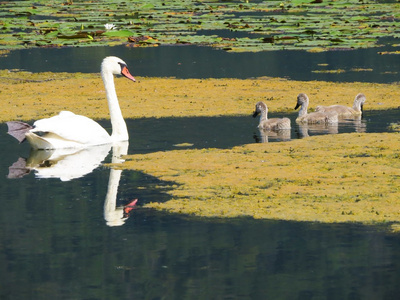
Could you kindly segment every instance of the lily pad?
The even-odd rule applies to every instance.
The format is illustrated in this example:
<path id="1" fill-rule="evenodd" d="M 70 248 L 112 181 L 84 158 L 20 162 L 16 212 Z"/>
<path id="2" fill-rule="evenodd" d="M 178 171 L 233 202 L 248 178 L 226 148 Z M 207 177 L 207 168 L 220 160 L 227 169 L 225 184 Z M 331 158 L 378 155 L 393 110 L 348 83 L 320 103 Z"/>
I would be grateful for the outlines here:
<path id="1" fill-rule="evenodd" d="M 108 31 L 103 33 L 104 36 L 115 37 L 129 37 L 133 35 L 135 33 L 129 30 L 111 30 L 113 31 Z"/>
<path id="2" fill-rule="evenodd" d="M 193 44 L 206 45 L 231 51 L 262 51 L 288 49 L 314 51 L 318 49 L 324 51 L 328 50 L 376 47 L 381 45 L 380 37 L 400 37 L 398 30 L 400 23 L 400 3 L 377 3 L 371 0 L 366 0 L 361 3 L 357 0 L 328 0 L 320 1 L 302 0 L 241 2 L 237 1 L 176 0 L 166 1 L 145 0 L 134 2 L 122 0 L 72 1 L 61 3 L 55 0 L 15 1 L 0 2 L 0 49 L 12 49 L 25 47 L 66 46 L 66 39 L 73 41 L 71 45 L 87 46 L 129 43 L 128 38 L 132 36 L 151 36 L 161 45 L 171 44 L 181 41 Z M 230 41 L 226 41 L 221 33 L 227 30 L 231 31 Z M 113 23 L 117 29 L 108 30 L 103 25 Z M 93 34 L 102 30 L 102 34 Z"/>

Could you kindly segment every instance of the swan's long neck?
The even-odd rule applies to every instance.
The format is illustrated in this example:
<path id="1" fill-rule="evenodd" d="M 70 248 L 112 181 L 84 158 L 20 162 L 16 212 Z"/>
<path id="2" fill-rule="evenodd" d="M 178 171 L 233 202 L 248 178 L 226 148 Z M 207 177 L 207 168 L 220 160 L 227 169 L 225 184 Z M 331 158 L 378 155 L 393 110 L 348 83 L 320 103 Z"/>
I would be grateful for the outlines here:
<path id="1" fill-rule="evenodd" d="M 263 121 L 267 121 L 268 119 L 267 114 L 268 116 L 268 112 L 266 108 L 262 108 L 264 109 L 261 109 L 260 122 Z"/>
<path id="2" fill-rule="evenodd" d="M 307 116 L 308 102 L 309 101 L 305 101 L 301 104 L 301 108 L 300 108 L 298 116 L 301 117 L 305 116 L 306 114 Z"/>
<path id="3" fill-rule="evenodd" d="M 362 99 L 358 98 L 357 97 L 354 101 L 353 106 L 354 107 L 352 107 L 354 111 L 358 112 L 362 111 Z"/>
<path id="4" fill-rule="evenodd" d="M 112 132 L 111 137 L 113 141 L 125 141 L 129 139 L 129 137 L 127 129 L 119 104 L 115 88 L 113 73 L 102 71 L 101 75 L 104 83 L 110 113 L 110 117 L 112 126 Z"/>

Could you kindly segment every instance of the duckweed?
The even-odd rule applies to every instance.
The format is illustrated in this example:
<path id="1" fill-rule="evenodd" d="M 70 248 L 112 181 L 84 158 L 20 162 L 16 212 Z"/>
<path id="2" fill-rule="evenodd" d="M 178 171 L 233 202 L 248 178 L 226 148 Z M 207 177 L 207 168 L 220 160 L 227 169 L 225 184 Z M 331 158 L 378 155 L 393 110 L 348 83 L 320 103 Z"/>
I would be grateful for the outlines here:
<path id="1" fill-rule="evenodd" d="M 211 217 L 229 217 L 248 216 L 259 218 L 331 222 L 400 222 L 400 161 L 396 158 L 400 153 L 400 137 L 399 133 L 367 134 L 347 134 L 318 136 L 286 143 L 252 144 L 225 150 L 218 149 L 198 150 L 178 150 L 139 155 L 131 155 L 123 167 L 143 171 L 166 181 L 178 182 L 178 187 L 170 192 L 174 199 L 164 203 L 149 203 L 147 207 L 182 213 Z M 294 148 L 297 154 L 295 158 L 290 155 L 290 148 Z M 375 152 L 375 155 L 359 155 L 365 151 Z"/>
<path id="2" fill-rule="evenodd" d="M 357 133 L 319 136 L 279 143 L 251 144 L 229 149 L 191 149 L 190 144 L 177 144 L 177 150 L 127 156 L 127 160 L 118 168 L 138 170 L 172 183 L 168 191 L 173 199 L 164 203 L 153 202 L 144 206 L 166 211 L 208 217 L 228 217 L 249 216 L 257 218 L 329 222 L 394 222 L 393 229 L 400 228 L 395 224 L 400 223 L 400 136 L 398 132 L 378 134 Z M 266 101 L 271 111 L 291 112 L 299 91 L 309 93 L 312 108 L 319 104 L 352 104 L 354 96 L 360 92 L 366 93 L 367 99 L 364 108 L 370 110 L 397 108 L 400 94 L 400 87 L 396 84 L 309 82 L 293 81 L 276 78 L 267 78 L 247 80 L 231 79 L 199 79 L 141 78 L 136 84 L 118 77 L 116 81 L 117 91 L 125 118 L 238 115 L 250 115 L 257 101 Z M 97 119 L 109 118 L 104 89 L 99 74 L 33 73 L 0 70 L 0 92 L 4 100 L 0 118 L 2 122 L 17 119 L 26 121 L 49 116 L 66 109 Z"/>
<path id="3" fill-rule="evenodd" d="M 162 78 L 137 78 L 138 82 L 134 83 L 123 78 L 116 78 L 116 87 L 124 118 L 157 117 L 214 116 L 227 115 L 250 115 L 254 109 L 255 102 L 266 101 L 270 112 L 293 112 L 298 92 L 305 92 L 309 96 L 311 110 L 318 105 L 344 104 L 351 106 L 357 93 L 362 92 L 368 97 L 363 109 L 370 110 L 399 108 L 400 87 L 396 84 L 358 83 L 339 83 L 315 81 L 293 81 L 280 78 L 238 79 L 184 79 Z M 65 73 L 35 73 L 0 70 L 0 93 L 4 101 L 0 121 L 18 120 L 29 120 L 46 117 L 56 114 L 61 110 L 69 110 L 96 119 L 105 119 L 109 117 L 108 109 L 105 99 L 104 87 L 99 74 Z"/>

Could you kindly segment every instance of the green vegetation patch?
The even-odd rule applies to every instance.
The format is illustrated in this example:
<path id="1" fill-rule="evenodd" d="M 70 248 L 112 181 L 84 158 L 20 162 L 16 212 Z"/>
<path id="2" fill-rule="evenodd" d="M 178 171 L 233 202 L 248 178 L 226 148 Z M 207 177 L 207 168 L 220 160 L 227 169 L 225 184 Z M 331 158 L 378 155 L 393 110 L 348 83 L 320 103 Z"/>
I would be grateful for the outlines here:
<path id="1" fill-rule="evenodd" d="M 317 52 L 329 50 L 366 48 L 379 46 L 383 37 L 398 38 L 400 34 L 398 30 L 400 23 L 400 3 L 379 3 L 375 1 L 341 0 L 314 1 L 308 0 L 276 1 L 224 1 L 200 0 L 194 1 L 184 0 L 158 1 L 154 0 L 128 1 L 119 0 L 75 1 L 35 0 L 37 1 L 0 1 L 0 49 L 16 49 L 26 47 L 51 47 L 117 45 L 124 44 L 134 47 L 185 44 L 210 46 L 229 51 L 256 51 L 290 49 L 299 49 Z M 381 52 L 381 54 L 398 53 L 398 44 L 393 44 L 394 50 Z"/>
<path id="2" fill-rule="evenodd" d="M 173 184 L 168 191 L 173 199 L 164 203 L 152 202 L 145 207 L 185 214 L 212 217 L 230 217 L 247 216 L 258 218 L 331 222 L 352 222 L 400 224 L 400 137 L 397 123 L 393 123 L 389 129 L 394 132 L 378 134 L 355 133 L 318 136 L 278 143 L 251 144 L 230 149 L 193 149 L 192 144 L 181 141 L 173 151 L 162 151 L 149 154 L 127 155 L 126 162 L 116 167 L 141 171 Z M 116 78 L 116 89 L 125 118 L 242 115 L 247 115 L 250 122 L 255 122 L 251 117 L 256 102 L 265 100 L 271 112 L 292 113 L 298 92 L 305 92 L 310 96 L 310 108 L 320 105 L 342 104 L 351 106 L 355 95 L 360 92 L 366 93 L 365 110 L 399 109 L 400 86 L 396 84 L 344 83 L 291 81 L 278 78 L 267 78 L 246 80 L 234 79 L 205 79 L 137 78 L 138 82 L 134 83 L 123 78 Z M 0 74 L 0 94 L 4 100 L 0 116 L 0 121 L 21 120 L 26 121 L 51 116 L 62 110 L 69 110 L 97 119 L 109 118 L 103 84 L 98 74 L 40 73 L 18 72 L 3 70 Z"/>
<path id="3" fill-rule="evenodd" d="M 367 134 L 346 134 L 319 136 L 282 143 L 253 144 L 227 149 L 178 150 L 139 155 L 129 155 L 122 168 L 140 170 L 164 180 L 177 183 L 170 192 L 174 199 L 164 203 L 150 203 L 145 206 L 172 212 L 210 217 L 230 217 L 249 216 L 255 218 L 327 222 L 400 223 L 400 137 L 399 133 Z"/>
<path id="4" fill-rule="evenodd" d="M 391 84 L 363 83 L 359 82 L 339 83 L 316 81 L 293 81 L 280 78 L 238 79 L 184 79 L 162 78 L 144 78 L 136 77 L 135 83 L 120 77 L 115 79 L 116 88 L 124 118 L 209 116 L 232 115 L 248 115 L 250 120 L 255 104 L 259 101 L 264 101 L 268 106 L 270 112 L 282 112 L 282 117 L 287 112 L 294 112 L 297 95 L 301 92 L 307 93 L 310 99 L 310 111 L 318 105 L 328 105 L 339 104 L 352 106 L 355 96 L 361 92 L 368 97 L 363 109 L 370 110 L 399 109 L 400 87 L 397 83 Z M 35 73 L 6 70 L 0 70 L 0 94 L 4 100 L 3 106 L 0 114 L 0 121 L 21 120 L 33 120 L 54 115 L 63 110 L 71 110 L 95 119 L 103 119 L 110 118 L 103 83 L 99 74 L 67 73 Z M 158 109 L 154 109 L 155 98 Z"/>

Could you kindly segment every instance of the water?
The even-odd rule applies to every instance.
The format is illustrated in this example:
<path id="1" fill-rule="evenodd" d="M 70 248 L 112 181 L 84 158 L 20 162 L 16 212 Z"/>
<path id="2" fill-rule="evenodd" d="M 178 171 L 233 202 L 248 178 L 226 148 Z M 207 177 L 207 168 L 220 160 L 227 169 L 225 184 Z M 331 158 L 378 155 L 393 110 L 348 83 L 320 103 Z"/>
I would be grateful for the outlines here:
<path id="1" fill-rule="evenodd" d="M 262 142 L 262 137 L 257 127 L 259 118 L 253 118 L 250 114 L 246 116 L 191 117 L 175 118 L 147 118 L 131 120 L 127 121 L 128 127 L 132 132 L 130 135 L 131 141 L 128 153 L 146 153 L 154 151 L 160 151 L 178 149 L 175 145 L 185 143 L 192 144 L 191 148 L 229 148 L 250 143 Z M 299 112 L 289 113 L 269 113 L 270 118 L 286 116 L 291 119 L 292 128 L 288 134 L 291 139 L 303 138 L 309 136 L 332 133 L 340 133 L 363 132 L 369 133 L 376 132 L 387 132 L 389 124 L 398 122 L 400 117 L 400 109 L 395 109 L 384 111 L 364 111 L 364 117 L 360 120 L 345 120 L 333 126 L 317 125 L 299 125 L 294 122 Z M 275 142 L 285 140 L 279 137 L 269 136 L 269 142 Z M 106 121 L 102 123 L 106 128 L 110 123 Z"/>
<path id="2" fill-rule="evenodd" d="M 356 224 L 328 224 L 263 220 L 243 218 L 230 220 L 197 218 L 165 214 L 142 208 L 143 204 L 153 201 L 166 201 L 170 199 L 167 193 L 173 183 L 163 182 L 143 172 L 111 170 L 101 165 L 102 161 L 109 162 L 113 160 L 112 151 L 132 154 L 179 149 L 177 145 L 184 143 L 192 144 L 191 148 L 228 148 L 249 143 L 265 141 L 256 128 L 258 121 L 250 116 L 147 119 L 127 120 L 128 127 L 131 131 L 129 143 L 113 149 L 105 147 L 99 151 L 69 155 L 73 167 L 69 177 L 57 178 L 58 171 L 49 172 L 51 161 L 42 166 L 37 164 L 38 154 L 31 153 L 27 144 L 20 145 L 6 134 L 6 124 L 0 124 L 0 144 L 2 156 L 0 163 L 0 193 L 2 208 L 0 212 L 0 299 L 9 299 L 397 299 L 400 291 L 400 235 L 387 233 L 382 227 Z M 199 68 L 197 49 L 186 58 L 181 51 L 187 51 L 187 47 L 176 48 L 182 59 L 157 56 L 156 52 L 121 48 L 105 49 L 63 49 L 12 53 L 7 60 L 0 58 L 0 66 L 35 70 L 98 72 L 93 67 L 106 54 L 125 51 L 137 60 L 136 69 L 140 75 L 187 76 L 214 77 L 213 69 L 209 73 L 200 70 L 210 68 L 210 64 L 204 56 Z M 290 133 L 290 139 L 304 138 L 308 135 L 350 132 L 386 132 L 389 124 L 399 120 L 399 109 L 380 112 L 365 111 L 362 120 L 342 123 L 333 128 L 302 128 L 294 123 L 297 112 L 288 115 L 294 125 Z M 250 67 L 258 64 L 249 59 L 249 70 L 230 72 L 234 55 L 226 53 L 222 57 L 230 62 L 224 70 L 220 68 L 224 63 L 215 61 L 219 76 L 279 76 L 264 66 L 251 72 Z M 26 158 L 30 169 L 23 169 L 21 164 L 11 172 L 19 171 L 20 178 L 9 180 L 9 167 L 21 158 Z M 123 207 L 134 199 L 140 199 L 136 209 L 124 214 Z M 52 69 L 61 56 L 71 59 L 56 70 Z M 311 73 L 289 70 L 288 75 L 303 77 Z M 375 77 L 367 79 L 392 81 L 374 71 Z M 269 142 L 279 141 L 280 137 L 268 137 Z M 110 128 L 109 121 L 100 121 L 104 127 Z M 55 159 L 58 153 L 45 153 Z M 68 51 L 79 53 L 72 58 Z M 66 163 L 63 167 L 64 174 L 68 167 Z M 246 64 L 237 60 L 240 67 Z M 64 69 L 69 63 L 72 69 Z"/>
<path id="3" fill-rule="evenodd" d="M 123 58 L 128 64 L 133 76 L 143 76 L 189 78 L 249 78 L 266 76 L 275 77 L 283 77 L 295 80 L 355 81 L 385 83 L 398 81 L 400 65 L 400 61 L 397 55 L 379 55 L 383 51 L 394 51 L 390 46 L 376 48 L 347 51 L 334 51 L 318 53 L 309 53 L 305 51 L 273 51 L 253 53 L 229 53 L 209 47 L 185 46 L 171 47 L 167 46 L 148 48 L 133 48 L 124 46 L 108 47 L 67 48 L 53 49 L 28 49 L 13 51 L 6 57 L 0 57 L 0 69 L 20 69 L 35 72 L 50 71 L 55 72 L 99 72 L 99 64 L 105 56 L 114 55 Z M 324 71 L 341 69 L 343 73 L 318 73 Z"/>
<path id="4" fill-rule="evenodd" d="M 2 208 L 0 212 L 1 263 L 0 276 L 2 284 L 0 290 L 0 299 L 372 299 L 396 299 L 399 293 L 400 237 L 385 232 L 375 227 L 353 224 L 327 224 L 241 219 L 229 220 L 188 218 L 180 216 L 173 216 L 139 208 L 135 210 L 122 226 L 108 227 L 103 213 L 110 170 L 99 167 L 83 178 L 64 182 L 57 179 L 35 179 L 32 172 L 21 179 L 8 180 L 3 176 L 0 185 Z M 164 184 L 148 175 L 133 171 L 123 171 L 119 187 L 117 205 L 121 205 L 136 197 L 143 201 L 162 201 L 170 199 L 158 186 Z M 26 146 L 13 143 L 3 135 L 0 141 L 3 153 L 1 172 L 6 175 L 8 166 L 21 154 L 30 154 Z M 132 149 L 146 147 L 133 135 Z M 133 120 L 139 132 L 145 122 Z M 148 142 L 150 152 L 160 147 Z M 174 138 L 167 141 L 167 146 L 176 142 Z"/>
<path id="5" fill-rule="evenodd" d="M 0 124 L 2 135 L 0 142 L 2 152 L 0 190 L 3 208 L 0 213 L 1 279 L 0 298 L 5 299 L 252 299 L 395 299 L 400 291 L 397 283 L 400 279 L 400 236 L 389 234 L 379 228 L 352 224 L 323 224 L 243 219 L 226 220 L 190 218 L 159 213 L 141 208 L 144 203 L 170 200 L 167 191 L 172 185 L 140 172 L 132 171 L 119 172 L 99 166 L 81 178 L 63 181 L 57 178 L 34 178 L 47 175 L 33 170 L 19 179 L 7 179 L 8 169 L 21 156 L 27 158 L 31 153 L 27 144 L 19 145 L 10 137 L 5 135 L 6 125 Z M 257 121 L 248 116 L 242 117 L 138 119 L 128 121 L 128 128 L 132 130 L 128 153 L 144 153 L 175 149 L 178 143 L 192 143 L 194 148 L 213 147 L 227 148 L 257 141 Z M 376 113 L 367 111 L 362 122 L 364 132 L 385 132 L 391 120 L 398 116 L 398 110 Z M 113 208 L 111 214 L 118 214 L 122 207 L 137 197 L 140 204 L 128 217 L 121 217 L 120 223 L 111 222 L 105 210 L 108 201 Z M 117 181 L 118 192 L 114 199 L 109 199 L 111 178 Z M 358 125 L 343 123 L 337 132 L 357 131 Z M 111 161 L 110 149 L 106 148 L 99 160 Z M 292 139 L 298 138 L 299 126 L 292 129 Z M 102 121 L 102 126 L 109 127 L 109 121 Z"/>
<path id="6" fill-rule="evenodd" d="M 375 229 L 356 225 L 328 225 L 301 223 L 245 220 L 235 220 L 227 222 L 188 219 L 139 211 L 123 227 L 109 228 L 100 223 L 93 212 L 100 210 L 98 203 L 87 203 L 90 209 L 70 201 L 50 202 L 43 213 L 44 203 L 30 206 L 30 211 L 38 207 L 42 215 L 20 217 L 20 222 L 12 222 L 3 233 L 8 242 L 4 247 L 2 263 L 2 299 L 394 299 L 398 296 L 399 264 L 399 238 L 379 232 Z"/>

